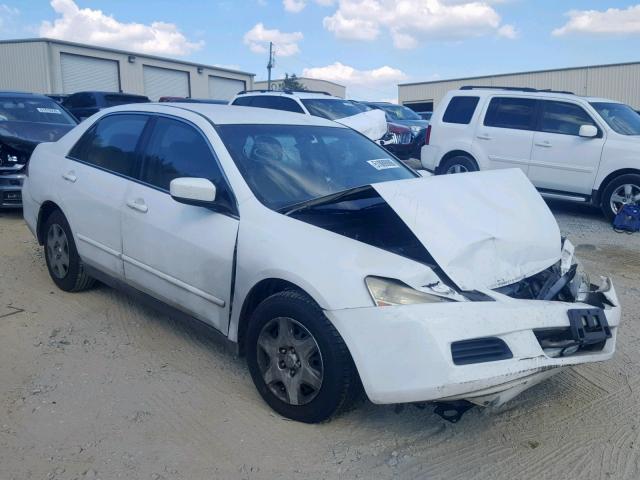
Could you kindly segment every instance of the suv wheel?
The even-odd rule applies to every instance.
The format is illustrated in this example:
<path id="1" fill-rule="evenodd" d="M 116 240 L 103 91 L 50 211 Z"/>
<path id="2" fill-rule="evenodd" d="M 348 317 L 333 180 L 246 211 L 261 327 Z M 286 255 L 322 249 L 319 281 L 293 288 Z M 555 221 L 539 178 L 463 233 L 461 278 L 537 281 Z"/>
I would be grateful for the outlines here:
<path id="1" fill-rule="evenodd" d="M 608 184 L 603 193 L 601 201 L 601 207 L 606 218 L 610 221 L 612 221 L 623 205 L 630 204 L 640 205 L 640 174 L 625 174 L 616 178 Z"/>
<path id="2" fill-rule="evenodd" d="M 466 155 L 459 155 L 454 157 L 453 157 L 446 160 L 442 163 L 439 169 L 440 174 L 451 174 L 471 172 L 478 171 L 478 168 L 474 160 L 470 157 Z"/>
<path id="3" fill-rule="evenodd" d="M 84 271 L 84 266 L 78 254 L 70 227 L 65 217 L 60 210 L 55 210 L 47 219 L 44 226 L 44 246 L 46 263 L 50 275 L 55 284 L 62 290 L 72 292 L 84 290 L 91 287 L 95 281 Z"/>
<path id="4" fill-rule="evenodd" d="M 252 315 L 248 328 L 246 342 L 247 361 L 253 381 L 262 398 L 277 412 L 287 418 L 307 423 L 317 423 L 328 419 L 350 405 L 358 393 L 359 383 L 356 370 L 345 343 L 319 307 L 306 295 L 297 291 L 284 291 L 270 296 L 259 305 Z"/>

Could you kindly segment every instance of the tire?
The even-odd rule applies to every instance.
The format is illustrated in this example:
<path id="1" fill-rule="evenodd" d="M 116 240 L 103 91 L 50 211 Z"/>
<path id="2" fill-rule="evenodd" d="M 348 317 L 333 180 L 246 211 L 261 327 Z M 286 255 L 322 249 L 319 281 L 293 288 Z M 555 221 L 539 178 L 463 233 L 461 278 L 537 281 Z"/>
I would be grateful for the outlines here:
<path id="1" fill-rule="evenodd" d="M 611 223 L 615 217 L 617 212 L 612 205 L 612 203 L 618 207 L 625 202 L 621 197 L 629 197 L 633 198 L 640 194 L 640 174 L 625 174 L 615 178 L 607 185 L 602 194 L 600 205 L 604 215 Z M 625 190 L 631 193 L 630 197 L 625 194 Z M 640 199 L 632 203 L 640 204 Z"/>
<path id="2" fill-rule="evenodd" d="M 94 284 L 95 280 L 86 273 L 82 262 L 78 254 L 70 227 L 65 217 L 60 210 L 55 210 L 47 219 L 44 226 L 44 243 L 45 259 L 50 276 L 57 287 L 64 291 L 71 292 L 76 292 L 88 289 Z"/>
<path id="3" fill-rule="evenodd" d="M 276 293 L 261 302 L 251 316 L 246 338 L 247 363 L 255 386 L 266 403 L 279 414 L 287 418 L 306 423 L 317 423 L 327 420 L 348 408 L 357 397 L 360 390 L 359 378 L 350 354 L 342 338 L 315 302 L 302 292 L 292 290 Z M 312 382 L 306 384 L 304 378 L 312 378 Z M 292 383 L 287 385 L 282 380 Z"/>
<path id="4" fill-rule="evenodd" d="M 450 174 L 459 173 L 474 172 L 479 170 L 477 165 L 475 161 L 470 157 L 466 155 L 457 155 L 446 160 L 441 164 L 438 170 L 439 174 Z"/>

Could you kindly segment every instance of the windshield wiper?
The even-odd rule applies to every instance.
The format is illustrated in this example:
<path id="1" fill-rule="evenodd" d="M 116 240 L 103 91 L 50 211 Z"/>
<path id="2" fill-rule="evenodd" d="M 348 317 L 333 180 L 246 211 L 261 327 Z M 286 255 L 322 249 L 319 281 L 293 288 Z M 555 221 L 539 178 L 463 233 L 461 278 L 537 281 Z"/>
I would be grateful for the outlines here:
<path id="1" fill-rule="evenodd" d="M 319 206 L 335 203 L 362 192 L 372 189 L 371 185 L 365 185 L 361 186 L 355 187 L 320 197 L 308 200 L 278 209 L 277 211 L 287 216 L 300 211 L 305 210 Z"/>

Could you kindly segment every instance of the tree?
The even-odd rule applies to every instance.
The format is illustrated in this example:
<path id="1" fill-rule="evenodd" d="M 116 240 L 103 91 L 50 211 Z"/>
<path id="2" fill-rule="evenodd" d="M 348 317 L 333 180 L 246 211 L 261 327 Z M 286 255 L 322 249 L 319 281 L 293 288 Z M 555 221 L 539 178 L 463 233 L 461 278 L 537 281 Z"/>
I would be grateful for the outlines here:
<path id="1" fill-rule="evenodd" d="M 300 82 L 295 74 L 290 75 L 285 73 L 285 79 L 283 80 L 282 87 L 283 90 L 299 91 L 303 91 L 307 90 L 305 86 Z"/>

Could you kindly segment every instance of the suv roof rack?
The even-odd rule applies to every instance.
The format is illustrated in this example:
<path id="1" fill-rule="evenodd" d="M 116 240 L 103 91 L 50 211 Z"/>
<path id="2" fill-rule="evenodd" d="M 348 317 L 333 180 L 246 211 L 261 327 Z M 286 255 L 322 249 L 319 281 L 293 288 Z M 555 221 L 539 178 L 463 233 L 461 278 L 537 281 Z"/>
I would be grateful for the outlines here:
<path id="1" fill-rule="evenodd" d="M 460 87 L 460 90 L 488 89 L 492 89 L 512 91 L 519 91 L 533 93 L 537 92 L 554 93 L 575 95 L 575 93 L 570 91 L 563 91 L 548 89 L 537 89 L 529 87 L 518 87 L 496 86 L 481 86 L 467 85 Z"/>
<path id="2" fill-rule="evenodd" d="M 321 94 L 329 96 L 334 96 L 330 93 L 325 91 L 303 90 L 293 90 L 289 89 L 279 90 L 257 89 L 252 90 L 245 90 L 238 92 L 238 95 L 257 92 L 262 93 L 269 93 L 273 92 L 280 93 L 292 94 L 297 93 L 308 93 Z"/>

